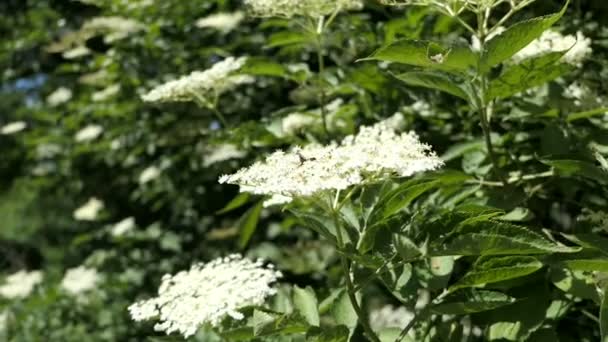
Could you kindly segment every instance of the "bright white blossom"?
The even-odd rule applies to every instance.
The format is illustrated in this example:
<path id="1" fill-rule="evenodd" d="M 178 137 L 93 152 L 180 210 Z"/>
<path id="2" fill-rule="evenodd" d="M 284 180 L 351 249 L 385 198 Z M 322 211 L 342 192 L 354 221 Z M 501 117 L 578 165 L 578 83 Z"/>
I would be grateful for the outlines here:
<path id="1" fill-rule="evenodd" d="M 295 148 L 290 151 L 277 151 L 268 156 L 265 160 L 256 162 L 252 166 L 239 170 L 236 174 L 222 176 L 218 182 L 241 185 L 241 191 L 272 196 L 271 202 L 276 202 L 281 199 L 310 196 L 327 191 L 343 190 L 351 186 L 386 177 L 407 177 L 419 172 L 437 169 L 444 163 L 431 151 L 431 147 L 420 142 L 418 136 L 413 132 L 399 134 L 385 122 L 380 122 L 372 126 L 361 127 L 359 134 L 345 137 L 341 143 L 332 143 L 326 146 L 310 145 Z"/>
<path id="2" fill-rule="evenodd" d="M 43 275 L 41 271 L 33 271 L 29 272 L 24 270 L 21 270 L 6 277 L 4 284 L 0 286 L 0 296 L 11 299 L 24 298 L 28 296 L 31 293 L 35 286 L 42 282 Z"/>
<path id="3" fill-rule="evenodd" d="M 135 228 L 136 224 L 135 223 L 135 219 L 132 217 L 128 217 L 118 222 L 112 226 L 111 231 L 111 235 L 116 237 L 125 235 L 127 233 L 131 231 Z"/>
<path id="4" fill-rule="evenodd" d="M 240 321 L 245 317 L 239 310 L 248 306 L 262 305 L 267 297 L 274 295 L 277 291 L 270 286 L 281 277 L 281 273 L 270 266 L 265 268 L 262 260 L 253 261 L 243 258 L 239 255 L 232 255 L 224 258 L 219 258 L 205 264 L 195 264 L 187 271 L 182 271 L 174 275 L 165 275 L 159 288 L 157 297 L 135 303 L 128 308 L 132 318 L 137 321 L 158 318 L 159 322 L 155 326 L 155 330 L 164 331 L 168 334 L 178 332 L 186 338 L 193 335 L 202 325 L 207 324 L 217 327 L 224 318 L 229 317 Z"/>
<path id="5" fill-rule="evenodd" d="M 64 103 L 68 101 L 72 98 L 72 91 L 69 89 L 64 87 L 60 87 L 47 96 L 46 101 L 48 105 L 54 107 Z"/>
<path id="6" fill-rule="evenodd" d="M 74 138 L 76 142 L 86 142 L 91 141 L 96 139 L 102 134 L 104 130 L 102 126 L 94 124 L 91 124 L 86 126 L 80 130 L 76 133 Z"/>
<path id="7" fill-rule="evenodd" d="M 117 16 L 110 16 L 108 17 L 95 17 L 85 23 L 81 29 L 85 34 L 92 33 L 100 33 L 104 34 L 104 39 L 106 43 L 109 43 L 126 37 L 131 34 L 144 29 L 145 26 L 134 20 Z"/>
<path id="8" fill-rule="evenodd" d="M 284 17 L 289 18 L 295 16 L 306 16 L 316 18 L 327 15 L 343 10 L 357 10 L 363 8 L 363 2 L 360 0 L 244 0 L 244 2 L 250 9 L 254 15 L 264 17 Z"/>
<path id="9" fill-rule="evenodd" d="M 140 173 L 138 181 L 140 184 L 144 184 L 149 182 L 159 177 L 161 173 L 161 171 L 158 167 L 154 166 L 150 166 L 145 169 Z"/>
<path id="10" fill-rule="evenodd" d="M 91 50 L 86 47 L 87 46 L 81 45 L 74 48 L 67 50 L 62 53 L 62 56 L 66 59 L 76 59 L 90 54 Z"/>
<path id="11" fill-rule="evenodd" d="M 246 155 L 246 151 L 239 149 L 236 145 L 232 144 L 222 144 L 214 147 L 204 156 L 203 166 L 208 167 L 214 164 L 232 159 L 238 159 L 242 158 Z"/>
<path id="12" fill-rule="evenodd" d="M 218 13 L 212 14 L 206 17 L 198 19 L 195 24 L 198 28 L 211 28 L 216 29 L 225 33 L 229 32 L 235 29 L 245 17 L 243 12 L 238 11 L 233 13 Z"/>
<path id="13" fill-rule="evenodd" d="M 106 100 L 112 97 L 118 93 L 119 92 L 121 88 L 119 84 L 115 84 L 107 87 L 99 91 L 95 92 L 91 95 L 91 100 L 95 102 L 105 101 Z"/>
<path id="14" fill-rule="evenodd" d="M 73 218 L 80 221 L 95 221 L 100 213 L 103 209 L 105 205 L 102 201 L 94 197 L 92 197 L 83 205 L 77 209 L 73 213 Z"/>
<path id="15" fill-rule="evenodd" d="M 161 85 L 156 87 L 148 93 L 142 96 L 142 99 L 147 102 L 193 101 L 200 100 L 207 101 L 241 84 L 253 82 L 253 78 L 246 75 L 232 75 L 237 71 L 243 67 L 246 62 L 247 58 L 243 57 L 237 58 L 229 57 L 215 64 L 210 68 L 204 71 L 195 71 L 188 75 Z"/>
<path id="16" fill-rule="evenodd" d="M 67 292 L 72 295 L 78 295 L 82 293 L 86 292 L 94 288 L 100 280 L 100 276 L 96 269 L 79 266 L 79 267 L 68 269 L 63 278 L 61 284 L 61 288 Z"/>
<path id="17" fill-rule="evenodd" d="M 560 32 L 549 30 L 543 33 L 539 38 L 535 40 L 511 58 L 511 63 L 518 63 L 528 58 L 540 56 L 547 53 L 553 52 L 568 51 L 562 58 L 563 62 L 576 66 L 580 66 L 583 60 L 592 53 L 591 44 L 591 40 L 587 38 L 579 31 L 576 35 L 562 35 Z"/>
<path id="18" fill-rule="evenodd" d="M 382 307 L 371 311 L 369 317 L 370 325 L 375 332 L 386 328 L 403 328 L 414 318 L 414 314 L 403 306 L 395 307 L 391 305 L 386 305 Z"/>
<path id="19" fill-rule="evenodd" d="M 15 121 L 17 122 L 12 122 L 0 127 L 0 134 L 5 135 L 9 135 L 17 133 L 24 130 L 27 126 L 27 124 L 23 121 Z"/>

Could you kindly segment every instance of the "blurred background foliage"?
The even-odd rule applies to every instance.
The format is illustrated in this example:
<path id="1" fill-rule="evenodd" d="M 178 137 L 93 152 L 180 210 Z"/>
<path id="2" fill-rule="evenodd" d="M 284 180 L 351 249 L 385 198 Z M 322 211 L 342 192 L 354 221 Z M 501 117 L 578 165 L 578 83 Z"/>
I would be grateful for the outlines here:
<path id="1" fill-rule="evenodd" d="M 197 20 L 212 13 L 243 10 L 239 1 L 123 0 L 3 0 L 0 4 L 0 126 L 19 120 L 28 123 L 25 131 L 0 136 L 0 272 L 6 275 L 23 268 L 45 270 L 45 282 L 30 299 L 16 302 L 0 300 L 0 307 L 10 308 L 13 316 L 9 332 L 14 341 L 120 341 L 159 340 L 151 328 L 130 322 L 125 307 L 138 298 L 155 292 L 161 275 L 189 267 L 190 263 L 238 251 L 268 259 L 284 271 L 286 283 L 313 286 L 318 294 L 327 294 L 339 280 L 335 252 L 289 215 L 276 209 L 261 209 L 256 198 L 238 194 L 237 187 L 218 185 L 217 179 L 275 149 L 322 138 L 319 120 L 303 131 L 286 131 L 284 118 L 292 112 L 320 112 L 311 71 L 319 70 L 313 44 L 290 20 L 276 19 L 262 20 L 248 17 L 229 32 L 196 26 Z M 332 131 L 337 137 L 353 132 L 358 126 L 386 118 L 398 111 L 404 114 L 407 128 L 417 131 L 447 162 L 447 172 L 464 173 L 473 178 L 441 190 L 449 200 L 434 207 L 430 200 L 424 209 L 431 213 L 459 205 L 486 205 L 505 211 L 511 221 L 562 232 L 603 231 L 607 228 L 581 220 L 581 216 L 607 208 L 608 120 L 604 117 L 608 75 L 608 2 L 589 0 L 574 0 L 558 26 L 565 33 L 580 31 L 593 40 L 593 56 L 581 67 L 556 81 L 503 102 L 494 111 L 493 130 L 501 165 L 513 178 L 555 170 L 553 177 L 524 179 L 505 189 L 480 182 L 490 176 L 490 166 L 476 117 L 463 101 L 447 95 L 406 86 L 391 77 L 382 63 L 357 63 L 381 45 L 402 38 L 446 40 L 465 40 L 466 35 L 456 23 L 422 8 L 399 10 L 368 1 L 364 10 L 338 16 L 325 45 L 325 82 L 330 85 L 327 95 L 337 108 Z M 513 292 L 527 290 L 527 296 L 509 314 L 530 316 L 527 337 L 530 341 L 577 341 L 597 341 L 599 334 L 595 320 L 598 299 L 588 273 L 568 277 L 579 285 L 553 286 L 551 278 L 528 279 Z M 289 71 L 276 71 L 270 62 L 266 74 L 278 73 L 280 77 L 259 75 L 254 82 L 222 96 L 219 107 L 230 127 L 222 130 L 211 112 L 192 103 L 144 104 L 139 97 L 157 84 L 209 66 L 228 56 L 251 56 L 289 66 Z M 98 268 L 106 277 L 84 305 L 63 294 L 57 288 L 64 270 L 82 263 Z M 119 38 L 102 31 L 83 32 L 84 23 L 98 16 L 119 16 L 140 22 L 141 28 Z M 94 196 L 105 204 L 96 221 L 77 221 L 72 213 Z M 520 13 L 518 19 L 546 14 L 560 8 L 562 1 L 542 0 Z M 124 235 L 111 234 L 115 223 L 132 216 L 137 227 Z M 584 98 L 573 100 L 566 88 L 575 81 L 587 88 Z M 551 319 L 533 317 L 532 307 L 546 308 L 556 311 Z M 90 125 L 103 127 L 98 135 L 84 139 L 77 134 Z M 491 316 L 472 317 L 482 326 Z M 213 338 L 202 333 L 196 339 L 209 342 Z M 558 299 L 564 303 L 563 312 L 554 307 Z M 376 288 L 378 301 L 389 298 Z M 234 153 L 221 152 L 228 143 Z"/>

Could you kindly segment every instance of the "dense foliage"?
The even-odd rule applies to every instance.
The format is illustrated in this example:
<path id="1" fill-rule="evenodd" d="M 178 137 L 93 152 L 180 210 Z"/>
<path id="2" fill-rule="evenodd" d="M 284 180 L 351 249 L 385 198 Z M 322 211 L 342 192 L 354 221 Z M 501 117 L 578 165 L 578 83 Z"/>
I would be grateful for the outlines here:
<path id="1" fill-rule="evenodd" d="M 17 341 L 319 341 L 608 341 L 608 99 L 602 96 L 608 91 L 608 3 L 591 0 L 191 0 L 2 0 L 0 22 L 0 340 Z"/>

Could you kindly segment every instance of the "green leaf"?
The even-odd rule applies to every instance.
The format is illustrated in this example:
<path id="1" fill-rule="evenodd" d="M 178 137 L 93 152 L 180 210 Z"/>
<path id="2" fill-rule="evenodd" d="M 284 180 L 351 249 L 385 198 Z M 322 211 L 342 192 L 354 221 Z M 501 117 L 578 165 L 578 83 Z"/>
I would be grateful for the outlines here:
<path id="1" fill-rule="evenodd" d="M 535 39 L 541 36 L 543 32 L 549 28 L 562 17 L 568 6 L 569 0 L 566 3 L 560 11 L 556 13 L 519 22 L 510 27 L 503 32 L 492 39 L 487 43 L 481 57 L 481 68 L 482 72 L 487 72 L 491 68 L 510 58 L 525 47 Z"/>
<path id="2" fill-rule="evenodd" d="M 298 311 L 301 316 L 305 318 L 309 325 L 316 326 L 320 326 L 320 320 L 318 310 L 318 304 L 316 296 L 314 291 L 311 287 L 307 287 L 303 289 L 297 286 L 294 286 L 293 291 L 293 299 L 294 309 Z"/>
<path id="3" fill-rule="evenodd" d="M 375 222 L 386 219 L 409 205 L 414 200 L 440 183 L 437 181 L 409 181 L 404 183 L 380 197 L 373 210 L 370 216 L 370 221 Z"/>
<path id="4" fill-rule="evenodd" d="M 509 256 L 505 257 L 480 258 L 471 271 L 461 278 L 457 283 L 450 287 L 450 292 L 462 288 L 480 286 L 490 283 L 494 283 L 525 276 L 534 272 L 542 268 L 543 264 L 536 258 L 528 256 Z"/>
<path id="5" fill-rule="evenodd" d="M 482 290 L 468 289 L 463 290 L 457 291 L 445 297 L 441 303 L 432 305 L 431 310 L 437 314 L 456 315 L 462 315 L 485 311 L 491 310 L 514 303 L 516 299 L 499 292 Z"/>
<path id="6" fill-rule="evenodd" d="M 435 42 L 419 40 L 402 39 L 380 48 L 367 58 L 360 60 L 379 60 L 442 70 L 463 72 L 473 68 L 477 63 L 477 55 L 467 46 L 461 45 L 447 46 L 443 46 Z"/>
<path id="7" fill-rule="evenodd" d="M 573 259 L 569 260 L 562 261 L 563 266 L 572 270 L 594 272 L 608 272 L 608 259 Z"/>
<path id="8" fill-rule="evenodd" d="M 608 111 L 608 107 L 601 107 L 594 109 L 580 112 L 572 113 L 567 116 L 566 121 L 570 122 L 582 119 L 590 118 L 596 116 L 601 115 L 605 115 Z"/>
<path id="9" fill-rule="evenodd" d="M 410 239 L 405 236 L 401 234 L 393 234 L 393 240 L 394 246 L 397 252 L 401 258 L 403 262 L 407 263 L 415 260 L 423 254 L 419 247 L 414 244 Z"/>
<path id="10" fill-rule="evenodd" d="M 600 316 L 599 314 L 600 322 L 600 326 L 602 342 L 608 342 L 608 295 L 606 295 L 608 288 L 604 288 L 604 296 L 603 296 L 600 308 Z"/>
<path id="11" fill-rule="evenodd" d="M 285 77 L 288 73 L 286 68 L 280 64 L 268 59 L 257 57 L 249 57 L 246 62 L 244 66 L 240 69 L 239 73 L 256 76 L 266 76 Z"/>
<path id="12" fill-rule="evenodd" d="M 566 238 L 571 241 L 583 247 L 596 249 L 600 251 L 604 254 L 608 255 L 608 238 L 603 237 L 599 235 L 590 233 L 582 233 L 580 234 L 561 234 Z"/>
<path id="13" fill-rule="evenodd" d="M 346 326 L 342 325 L 326 327 L 321 328 L 319 327 L 311 327 L 306 334 L 306 342 L 348 342 L 349 336 L 349 330 Z"/>
<path id="14" fill-rule="evenodd" d="M 226 213 L 241 207 L 246 204 L 249 200 L 251 196 L 249 193 L 248 193 L 242 192 L 244 193 L 240 193 L 231 200 L 225 207 L 215 213 L 219 215 Z"/>
<path id="15" fill-rule="evenodd" d="M 469 97 L 464 89 L 451 77 L 445 73 L 430 71 L 415 71 L 413 72 L 408 72 L 397 75 L 395 77 L 409 85 L 423 87 L 441 91 L 462 98 L 468 101 Z"/>
<path id="16" fill-rule="evenodd" d="M 556 267 L 551 267 L 550 277 L 554 285 L 561 290 L 567 293 L 583 299 L 590 299 L 598 303 L 599 303 L 599 299 L 594 280 L 592 276 L 589 272 L 583 271 L 571 270 L 566 268 Z"/>
<path id="17" fill-rule="evenodd" d="M 358 323 L 358 318 L 356 313 L 351 303 L 347 292 L 343 289 L 341 289 L 335 299 L 331 306 L 330 312 L 332 316 L 337 324 L 347 326 L 351 334 L 354 330 Z"/>
<path id="18" fill-rule="evenodd" d="M 332 244 L 336 245 L 336 237 L 333 232 L 334 230 L 332 226 L 332 232 L 327 228 L 329 223 L 321 221 L 317 215 L 310 214 L 299 210 L 290 209 L 289 211 L 293 213 L 302 223 L 302 224 L 316 232 L 323 237 Z"/>
<path id="19" fill-rule="evenodd" d="M 280 47 L 297 44 L 304 44 L 312 41 L 312 37 L 304 33 L 299 32 L 285 31 L 272 34 L 268 39 L 267 47 L 270 48 Z"/>
<path id="20" fill-rule="evenodd" d="M 282 314 L 269 311 L 265 311 L 260 309 L 254 309 L 252 321 L 254 331 L 254 335 L 257 337 L 261 336 L 284 335 L 290 334 L 303 333 L 307 331 L 309 327 L 303 319 L 302 317 L 292 314 Z"/>
<path id="21" fill-rule="evenodd" d="M 510 66 L 497 78 L 491 81 L 488 92 L 488 100 L 499 98 L 506 98 L 522 91 L 542 85 L 563 75 L 570 71 L 573 67 L 568 64 L 559 62 L 561 58 L 566 51 L 560 52 L 553 52 L 537 57 L 530 58 L 525 60 L 519 64 Z"/>
<path id="22" fill-rule="evenodd" d="M 591 163 L 579 160 L 540 160 L 544 163 L 557 169 L 561 175 L 570 177 L 577 176 L 584 177 L 604 184 L 608 183 L 608 173 Z"/>
<path id="23" fill-rule="evenodd" d="M 574 248 L 561 245 L 552 242 L 548 240 L 541 235 L 528 229 L 503 222 L 492 220 L 483 220 L 485 221 L 470 222 L 464 226 L 460 226 L 445 238 L 431 243 L 429 250 L 429 255 L 510 255 L 533 254 L 567 253 L 577 252 L 581 248 Z"/>
<path id="24" fill-rule="evenodd" d="M 263 203 L 264 202 L 260 201 L 252 208 L 245 213 L 241 219 L 241 223 L 240 225 L 241 229 L 238 244 L 240 249 L 244 249 L 246 247 L 254 233 L 257 227 L 261 212 L 263 208 Z"/>

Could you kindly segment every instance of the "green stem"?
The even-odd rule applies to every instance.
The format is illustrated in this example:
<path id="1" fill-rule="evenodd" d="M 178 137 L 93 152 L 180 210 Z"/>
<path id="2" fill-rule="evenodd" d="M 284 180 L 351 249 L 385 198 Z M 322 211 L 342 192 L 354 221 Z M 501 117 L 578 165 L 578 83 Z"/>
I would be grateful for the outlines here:
<path id="1" fill-rule="evenodd" d="M 326 99 L 325 89 L 323 80 L 323 76 L 325 68 L 324 60 L 323 55 L 323 37 L 324 31 L 323 22 L 324 20 L 322 16 L 319 20 L 318 28 L 315 32 L 316 42 L 316 48 L 318 65 L 319 71 L 319 86 L 320 90 L 319 99 L 321 111 L 322 123 L 324 132 L 328 140 L 330 137 L 327 120 Z"/>
<path id="2" fill-rule="evenodd" d="M 345 276 L 346 288 L 349 299 L 358 318 L 359 323 L 360 323 L 369 339 L 374 342 L 381 342 L 379 338 L 371 328 L 365 315 L 358 302 L 356 295 L 356 290 L 351 279 L 351 266 L 348 260 L 344 254 L 340 252 L 340 262 Z M 338 218 L 339 212 L 332 205 L 332 217 L 334 222 L 336 233 L 338 248 L 339 250 L 343 250 L 344 246 L 344 241 L 342 235 L 342 229 L 339 217 Z"/>

